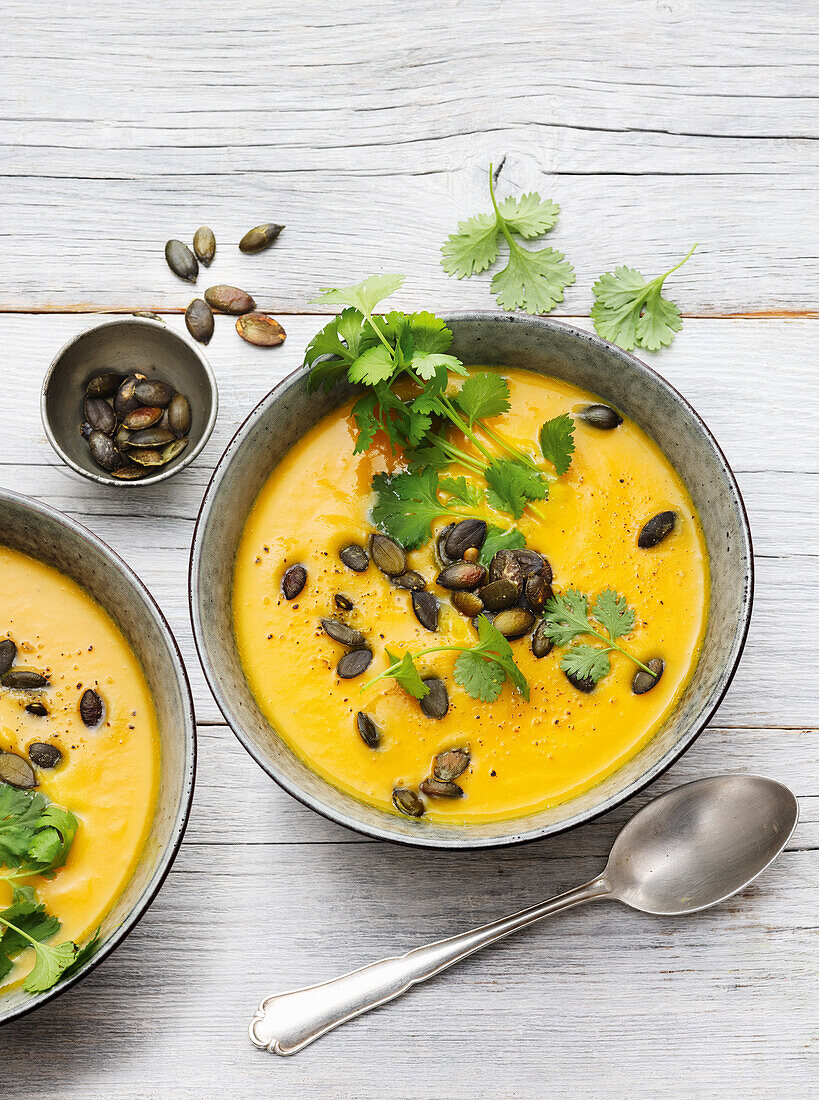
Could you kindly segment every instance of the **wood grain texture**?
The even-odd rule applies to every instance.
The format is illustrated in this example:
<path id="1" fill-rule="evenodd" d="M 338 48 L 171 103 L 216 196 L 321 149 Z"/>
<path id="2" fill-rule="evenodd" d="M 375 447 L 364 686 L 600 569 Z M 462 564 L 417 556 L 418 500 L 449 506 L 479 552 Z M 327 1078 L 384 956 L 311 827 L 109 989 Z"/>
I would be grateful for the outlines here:
<path id="1" fill-rule="evenodd" d="M 0 1100 L 165 1100 L 169 1097 L 511 1098 L 576 1097 L 801 1097 L 816 1094 L 816 890 L 819 885 L 819 760 L 814 625 L 819 607 L 819 408 L 816 184 L 819 21 L 811 7 L 777 0 L 680 0 L 433 2 L 282 0 L 274 6 L 174 4 L 11 2 L 4 6 L 3 91 L 0 109 L 0 342 L 5 416 L 0 441 L 0 483 L 44 500 L 86 523 L 121 553 L 151 587 L 180 641 L 193 683 L 201 737 L 198 783 L 187 839 L 163 890 L 131 938 L 81 985 L 34 1015 L 0 1030 Z M 701 248 L 667 288 L 687 318 L 671 350 L 645 357 L 691 401 L 709 424 L 738 475 L 754 533 L 757 593 L 751 633 L 740 671 L 709 729 L 650 793 L 711 773 L 752 770 L 782 779 L 800 796 L 801 821 L 785 855 L 752 889 L 718 909 L 690 918 L 660 921 L 608 904 L 571 912 L 502 944 L 286 1061 L 253 1050 L 244 1030 L 260 995 L 324 978 L 535 902 L 597 873 L 616 830 L 649 795 L 580 830 L 523 848 L 470 855 L 414 851 L 367 840 L 308 811 L 267 780 L 224 724 L 196 661 L 187 608 L 187 557 L 196 514 L 211 471 L 237 426 L 277 380 L 299 365 L 304 344 L 321 323 L 310 303 L 319 287 L 390 269 L 409 275 L 396 306 L 445 309 L 493 307 L 487 278 L 448 280 L 437 251 L 458 220 L 487 207 L 486 168 L 503 161 L 499 189 L 540 189 L 563 207 L 550 241 L 576 265 L 577 281 L 555 313 L 586 329 L 594 277 L 618 262 L 659 273 L 699 240 Z M 128 493 L 86 483 L 58 463 L 39 425 L 39 385 L 59 345 L 106 312 L 155 307 L 177 313 L 214 281 L 247 286 L 262 307 L 280 313 L 289 337 L 282 349 L 253 350 L 219 317 L 208 353 L 220 383 L 220 415 L 213 437 L 192 468 L 164 485 Z M 217 231 L 218 256 L 193 289 L 167 271 L 161 249 L 170 235 L 188 239 L 203 221 Z M 272 218 L 288 224 L 273 250 L 242 257 L 234 244 L 250 225 Z"/>

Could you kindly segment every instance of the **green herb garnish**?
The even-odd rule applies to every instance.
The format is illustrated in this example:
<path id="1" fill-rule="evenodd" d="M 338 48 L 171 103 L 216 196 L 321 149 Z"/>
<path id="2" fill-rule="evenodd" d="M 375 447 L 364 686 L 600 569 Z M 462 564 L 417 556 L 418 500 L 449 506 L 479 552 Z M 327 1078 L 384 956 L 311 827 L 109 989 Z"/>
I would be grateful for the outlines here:
<path id="1" fill-rule="evenodd" d="M 696 243 L 680 263 L 649 282 L 638 270 L 624 266 L 616 267 L 614 271 L 603 273 L 593 287 L 594 303 L 590 314 L 599 335 L 629 351 L 638 346 L 653 351 L 670 344 L 682 326 L 681 312 L 675 304 L 661 295 L 665 279 L 686 262 L 697 247 Z"/>
<path id="2" fill-rule="evenodd" d="M 0 878 L 11 883 L 13 890 L 12 904 L 0 913 L 0 980 L 12 970 L 15 957 L 31 946 L 35 952 L 35 965 L 24 981 L 24 990 L 34 993 L 49 989 L 84 954 L 72 940 L 53 945 L 42 942 L 59 932 L 60 920 L 48 914 L 43 904 L 37 902 L 33 888 L 28 885 L 20 885 L 20 881 L 38 875 L 49 878 L 65 863 L 78 827 L 78 821 L 71 812 L 49 802 L 40 794 L 16 789 L 7 784 L 0 784 L 0 866 L 8 869 L 0 872 Z"/>
<path id="3" fill-rule="evenodd" d="M 597 683 L 610 672 L 611 666 L 608 654 L 615 649 L 653 677 L 656 673 L 616 643 L 617 639 L 629 633 L 634 627 L 635 613 L 628 605 L 625 597 L 608 588 L 599 594 L 589 610 L 589 597 L 569 587 L 561 594 L 555 595 L 546 605 L 543 620 L 545 634 L 558 646 L 566 646 L 582 635 L 589 635 L 604 643 L 603 647 L 583 644 L 573 646 L 562 657 L 560 667 L 571 675 Z"/>
<path id="4" fill-rule="evenodd" d="M 448 274 L 461 278 L 468 277 L 488 269 L 498 259 L 500 237 L 505 239 L 509 251 L 507 265 L 492 277 L 491 290 L 501 307 L 508 310 L 521 308 L 530 313 L 546 313 L 562 300 L 565 288 L 575 281 L 574 269 L 562 253 L 549 247 L 535 251 L 523 247 L 517 238 L 529 240 L 542 236 L 555 225 L 560 207 L 550 200 L 544 200 L 534 192 L 515 197 L 510 196 L 499 201 L 495 196 L 493 166 L 489 166 L 489 188 L 493 212 L 479 215 L 459 223 L 457 232 L 451 235 L 442 247 L 442 265 Z"/>
<path id="5" fill-rule="evenodd" d="M 510 643 L 483 615 L 478 618 L 478 642 L 472 647 L 454 645 L 431 647 L 412 654 L 408 652 L 400 656 L 386 650 L 391 666 L 362 686 L 362 692 L 382 680 L 390 678 L 396 680 L 402 688 L 419 701 L 428 694 L 429 688 L 425 685 L 415 662 L 432 653 L 456 650 L 460 654 L 455 663 L 454 674 L 456 681 L 472 698 L 491 703 L 497 699 L 507 678 L 528 701 L 530 695 L 528 682 L 515 663 Z"/>

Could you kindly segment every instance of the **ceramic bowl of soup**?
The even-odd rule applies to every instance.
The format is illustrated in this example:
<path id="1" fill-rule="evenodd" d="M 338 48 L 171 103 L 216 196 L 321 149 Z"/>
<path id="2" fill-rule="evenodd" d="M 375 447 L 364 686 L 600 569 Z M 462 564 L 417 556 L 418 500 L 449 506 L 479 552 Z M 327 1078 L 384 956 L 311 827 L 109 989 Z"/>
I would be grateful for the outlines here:
<path id="1" fill-rule="evenodd" d="M 13 883 L 33 890 L 33 899 L 61 924 L 45 941 L 53 946 L 71 940 L 81 949 L 96 937 L 98 946 L 58 983 L 42 992 L 28 993 L 24 986 L 32 964 L 31 951 L 14 953 L 12 968 L 0 967 L 0 1023 L 13 1019 L 73 985 L 120 944 L 148 908 L 167 875 L 182 839 L 194 790 L 195 726 L 191 694 L 181 655 L 163 615 L 137 576 L 102 542 L 74 520 L 37 501 L 0 488 L 0 780 L 5 809 L 31 799 L 35 808 L 57 806 L 73 815 L 77 829 L 65 863 L 50 875 L 31 873 Z M 12 897 L 7 856 L 0 863 L 0 910 L 6 912 Z"/>
<path id="2" fill-rule="evenodd" d="M 590 607 L 605 589 L 626 595 L 635 618 L 626 635 L 630 657 L 612 649 L 609 673 L 594 686 L 568 679 L 562 646 L 537 644 L 508 630 L 516 664 L 529 682 L 529 700 L 507 684 L 494 702 L 475 700 L 460 685 L 455 652 L 477 640 L 469 603 L 442 588 L 441 540 L 446 518 L 435 524 L 430 542 L 408 553 L 403 568 L 436 597 L 432 622 L 426 622 L 408 587 L 375 566 L 372 475 L 397 468 L 382 448 L 354 455 L 353 387 L 309 393 L 306 370 L 297 371 L 277 386 L 250 415 L 224 453 L 204 499 L 192 547 L 190 593 L 195 638 L 210 686 L 235 735 L 266 772 L 295 797 L 333 820 L 371 836 L 428 847 L 481 848 L 535 839 L 579 825 L 623 802 L 670 766 L 693 742 L 720 704 L 740 659 L 751 613 L 753 572 L 750 530 L 736 482 L 715 440 L 694 410 L 661 376 L 631 355 L 589 333 L 549 320 L 470 312 L 446 317 L 454 337 L 451 351 L 472 369 L 499 372 L 508 383 L 510 409 L 488 443 L 535 440 L 540 422 L 566 413 L 573 418 L 575 450 L 569 472 L 552 485 L 549 499 L 519 523 L 552 591 L 585 593 Z M 449 693 L 426 710 L 389 678 L 366 684 L 402 652 L 424 653 L 427 647 L 456 647 L 421 659 L 424 678 L 441 680 Z M 633 657 L 663 674 L 638 688 Z M 610 409 L 597 423 L 587 410 L 602 403 Z M 514 614 L 526 620 L 526 598 Z"/>

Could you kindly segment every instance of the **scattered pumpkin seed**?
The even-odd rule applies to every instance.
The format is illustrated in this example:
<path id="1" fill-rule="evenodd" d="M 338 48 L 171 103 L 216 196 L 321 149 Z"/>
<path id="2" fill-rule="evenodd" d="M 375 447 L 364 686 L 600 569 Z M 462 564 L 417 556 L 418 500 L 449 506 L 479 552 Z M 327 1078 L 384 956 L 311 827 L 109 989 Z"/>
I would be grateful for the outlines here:
<path id="1" fill-rule="evenodd" d="M 515 607 L 502 611 L 494 617 L 493 624 L 509 641 L 520 638 L 531 630 L 534 624 L 535 618 L 531 612 L 523 608 Z"/>
<path id="2" fill-rule="evenodd" d="M 423 802 L 415 792 L 408 788 L 395 788 L 392 793 L 392 799 L 394 804 L 398 810 L 408 816 L 418 818 L 424 815 L 425 809 Z"/>
<path id="3" fill-rule="evenodd" d="M 374 749 L 378 747 L 381 741 L 379 730 L 372 718 L 362 710 L 356 713 L 356 724 L 358 732 L 361 738 L 367 746 Z"/>
<path id="4" fill-rule="evenodd" d="M 175 436 L 170 430 L 159 426 L 148 428 L 133 432 L 128 441 L 128 447 L 133 448 L 155 448 L 164 446 L 175 441 Z"/>
<path id="5" fill-rule="evenodd" d="M 57 766 L 62 759 L 62 751 L 55 745 L 50 743 L 34 742 L 28 748 L 28 754 L 32 762 L 38 767 L 44 769 L 51 769 Z"/>
<path id="6" fill-rule="evenodd" d="M 9 638 L 5 638 L 0 643 L 0 676 L 5 675 L 11 667 L 17 655 L 17 647 L 13 640 Z"/>
<path id="7" fill-rule="evenodd" d="M 352 600 L 345 595 L 339 593 L 334 595 L 334 602 L 337 608 L 344 611 L 349 611 L 353 609 L 354 605 Z"/>
<path id="8" fill-rule="evenodd" d="M 208 303 L 199 297 L 191 301 L 185 312 L 185 324 L 191 336 L 197 341 L 205 345 L 209 344 L 214 332 L 214 315 Z"/>
<path id="9" fill-rule="evenodd" d="M 438 560 L 442 568 L 452 564 L 456 560 L 449 556 L 446 550 L 446 542 L 455 525 L 454 523 L 450 523 L 441 530 L 435 540 L 435 547 Z"/>
<path id="10" fill-rule="evenodd" d="M 655 675 L 651 675 L 643 669 L 638 669 L 635 674 L 632 681 L 632 692 L 637 695 L 642 695 L 654 688 L 659 683 L 664 671 L 664 661 L 659 658 L 654 658 L 645 662 Z"/>
<path id="11" fill-rule="evenodd" d="M 470 762 L 470 754 L 468 750 L 460 749 L 450 749 L 438 754 L 433 761 L 433 776 L 440 781 L 445 782 L 451 781 L 459 777 L 466 769 Z"/>
<path id="12" fill-rule="evenodd" d="M 131 453 L 134 463 L 142 467 L 158 467 L 164 465 L 161 449 L 145 447 L 135 450 Z"/>
<path id="13" fill-rule="evenodd" d="M 294 564 L 287 569 L 284 574 L 282 580 L 282 592 L 287 600 L 292 600 L 298 596 L 303 589 L 305 585 L 307 577 L 307 572 L 304 566 L 300 564 Z"/>
<path id="14" fill-rule="evenodd" d="M 256 304 L 253 298 L 246 292 L 234 286 L 223 284 L 218 284 L 206 289 L 204 293 L 204 299 L 212 310 L 233 315 L 238 315 L 248 313 L 255 309 Z"/>
<path id="15" fill-rule="evenodd" d="M 362 572 L 366 571 L 369 565 L 369 557 L 365 549 L 358 544 L 352 543 L 342 548 L 339 552 L 339 556 L 344 565 L 356 572 Z"/>
<path id="16" fill-rule="evenodd" d="M 193 249 L 197 258 L 205 267 L 209 267 L 215 255 L 216 247 L 216 241 L 214 233 L 210 227 L 203 225 L 198 228 L 195 233 L 193 239 Z"/>
<path id="17" fill-rule="evenodd" d="M 406 556 L 402 547 L 397 542 L 382 534 L 376 533 L 371 536 L 369 547 L 372 559 L 380 570 L 388 576 L 393 577 L 399 576 L 406 571 Z"/>
<path id="18" fill-rule="evenodd" d="M 396 587 L 418 591 L 423 590 L 426 586 L 426 579 L 419 573 L 412 570 L 408 570 L 399 575 L 391 577 L 391 581 Z"/>
<path id="19" fill-rule="evenodd" d="M 464 795 L 463 789 L 453 782 L 442 781 L 432 776 L 424 779 L 419 785 L 421 792 L 430 797 L 437 798 L 458 798 Z"/>
<path id="20" fill-rule="evenodd" d="M 137 383 L 143 377 L 134 374 L 127 377 L 118 390 L 114 398 L 114 410 L 120 421 L 132 410 L 138 407 L 140 403 L 135 396 L 135 387 Z"/>
<path id="21" fill-rule="evenodd" d="M 182 242 L 172 238 L 165 244 L 165 257 L 169 267 L 179 277 L 187 281 L 195 282 L 198 275 L 199 268 L 197 259 L 188 247 Z"/>
<path id="22" fill-rule="evenodd" d="M 87 438 L 92 457 L 101 467 L 110 472 L 115 470 L 124 463 L 122 455 L 108 435 L 96 429 L 90 432 Z"/>
<path id="23" fill-rule="evenodd" d="M 543 572 L 533 574 L 527 577 L 525 587 L 525 596 L 531 610 L 537 613 L 541 612 L 549 599 L 553 597 L 553 590 L 551 584 L 546 582 Z"/>
<path id="24" fill-rule="evenodd" d="M 255 346 L 262 347 L 275 347 L 283 343 L 286 338 L 286 333 L 282 325 L 274 318 L 268 315 L 256 312 L 251 312 L 238 317 L 235 326 L 236 330 L 242 339 Z"/>
<path id="25" fill-rule="evenodd" d="M 168 408 L 176 392 L 175 388 L 167 381 L 160 379 L 146 379 L 138 379 L 134 388 L 134 396 L 141 405 L 153 407 Z"/>
<path id="26" fill-rule="evenodd" d="M 101 696 L 94 689 L 86 689 L 81 697 L 79 705 L 79 712 L 84 725 L 89 728 L 93 728 L 99 725 L 102 720 L 104 712 L 104 704 Z"/>
<path id="27" fill-rule="evenodd" d="M 92 428 L 102 432 L 107 435 L 111 435 L 116 428 L 117 420 L 114 411 L 107 401 L 102 398 L 94 397 L 86 397 L 84 404 L 84 412 L 85 418 Z"/>
<path id="28" fill-rule="evenodd" d="M 353 648 L 363 645 L 364 641 L 364 636 L 360 631 L 353 628 L 344 623 L 334 619 L 321 619 L 320 623 L 325 633 L 333 640 L 345 646 Z"/>
<path id="29" fill-rule="evenodd" d="M 428 694 L 420 700 L 420 707 L 426 716 L 435 719 L 442 719 L 449 710 L 449 698 L 445 684 L 440 678 L 424 678 L 423 682 L 429 689 Z"/>
<path id="30" fill-rule="evenodd" d="M 158 423 L 162 418 L 164 414 L 164 410 L 158 407 L 144 406 L 140 406 L 130 411 L 123 419 L 122 426 L 130 431 L 137 431 L 152 427 Z"/>
<path id="31" fill-rule="evenodd" d="M 121 466 L 117 469 L 111 472 L 112 476 L 118 480 L 129 481 L 134 481 L 145 477 L 147 472 L 146 468 L 137 464 L 133 464 L 129 462 Z"/>
<path id="32" fill-rule="evenodd" d="M 487 575 L 487 571 L 484 566 L 479 563 L 470 563 L 459 561 L 447 567 L 438 575 L 437 582 L 442 587 L 453 590 L 470 590 L 476 588 L 483 583 Z"/>
<path id="33" fill-rule="evenodd" d="M 183 439 L 176 439 L 166 445 L 161 450 L 162 465 L 165 465 L 180 455 L 188 445 L 189 439 L 185 438 Z"/>
<path id="34" fill-rule="evenodd" d="M 612 430 L 624 422 L 622 416 L 612 408 L 604 404 L 589 404 L 578 414 L 579 418 L 589 425 L 601 430 Z"/>
<path id="35" fill-rule="evenodd" d="M 486 537 L 487 525 L 485 521 L 477 519 L 465 519 L 455 524 L 447 538 L 445 547 L 447 555 L 454 560 L 462 559 L 466 550 L 472 547 L 480 549 Z"/>
<path id="36" fill-rule="evenodd" d="M 89 382 L 86 389 L 87 397 L 102 398 L 113 396 L 125 380 L 125 376 L 116 372 L 105 372 L 93 377 Z"/>
<path id="37" fill-rule="evenodd" d="M 350 651 L 342 657 L 337 666 L 337 673 L 341 678 L 348 679 L 354 678 L 362 674 L 369 666 L 372 660 L 373 655 L 371 650 L 364 648 Z"/>
<path id="38" fill-rule="evenodd" d="M 192 419 L 191 407 L 186 397 L 180 393 L 176 393 L 169 405 L 167 410 L 169 427 L 178 438 L 186 436 L 190 430 Z"/>
<path id="39" fill-rule="evenodd" d="M 22 757 L 14 753 L 6 752 L 0 752 L 0 781 L 21 789 L 32 789 L 37 785 L 36 776 L 30 763 Z"/>
<path id="40" fill-rule="evenodd" d="M 25 708 L 26 712 L 34 716 L 41 717 L 45 717 L 49 714 L 47 708 L 40 702 L 28 704 Z"/>
<path id="41" fill-rule="evenodd" d="M 2 677 L 3 686 L 15 690 L 39 690 L 49 685 L 49 678 L 34 670 L 19 667 L 15 667 L 8 670 Z"/>
<path id="42" fill-rule="evenodd" d="M 534 656 L 539 659 L 548 655 L 553 648 L 554 644 L 553 640 L 547 635 L 547 624 L 542 619 L 534 631 L 532 638 L 532 651 Z"/>
<path id="43" fill-rule="evenodd" d="M 517 589 L 512 582 L 504 578 L 500 578 L 492 581 L 481 589 L 479 595 L 485 608 L 493 612 L 498 612 L 511 607 L 516 603 L 519 594 Z"/>
<path id="44" fill-rule="evenodd" d="M 274 223 L 264 223 L 249 230 L 242 238 L 239 243 L 239 249 L 245 253 L 258 253 L 271 246 L 285 226 Z"/>
<path id="45" fill-rule="evenodd" d="M 476 593 L 467 591 L 454 591 L 451 597 L 451 601 L 453 605 L 457 610 L 468 618 L 472 619 L 481 614 L 485 608 L 482 600 Z"/>
<path id="46" fill-rule="evenodd" d="M 523 591 L 523 571 L 517 558 L 513 551 L 506 549 L 501 549 L 492 558 L 489 568 L 489 581 L 505 580 L 514 586 L 516 600 Z"/>
<path id="47" fill-rule="evenodd" d="M 437 631 L 439 614 L 439 603 L 437 599 L 432 593 L 424 591 L 413 591 L 411 599 L 413 611 L 420 624 L 431 632 Z"/>
<path id="48" fill-rule="evenodd" d="M 519 564 L 524 577 L 524 579 L 532 573 L 540 572 L 543 568 L 546 559 L 536 551 L 525 548 L 520 548 L 512 551 Z"/>
<path id="49" fill-rule="evenodd" d="M 674 511 L 668 510 L 657 514 L 647 521 L 640 532 L 638 539 L 638 548 L 647 549 L 655 547 L 665 539 L 675 527 L 677 516 Z"/>
<path id="50" fill-rule="evenodd" d="M 587 694 L 593 691 L 595 684 L 594 680 L 589 677 L 581 677 L 564 670 L 564 674 L 571 684 L 580 691 Z"/>

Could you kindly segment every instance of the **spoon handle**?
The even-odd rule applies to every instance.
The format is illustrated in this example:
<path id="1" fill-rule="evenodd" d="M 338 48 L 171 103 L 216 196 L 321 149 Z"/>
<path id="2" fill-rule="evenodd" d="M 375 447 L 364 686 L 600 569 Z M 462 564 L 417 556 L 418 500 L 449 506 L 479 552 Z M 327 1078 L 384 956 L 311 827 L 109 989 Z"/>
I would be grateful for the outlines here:
<path id="1" fill-rule="evenodd" d="M 329 1031 L 361 1014 L 398 997 L 414 985 L 431 977 L 482 948 L 547 916 L 590 900 L 611 895 L 612 889 L 608 879 L 601 877 L 547 901 L 476 929 L 414 949 L 402 956 L 388 958 L 324 983 L 268 997 L 262 1000 L 250 1025 L 250 1039 L 258 1047 L 268 1049 L 282 1056 L 294 1054 Z"/>

